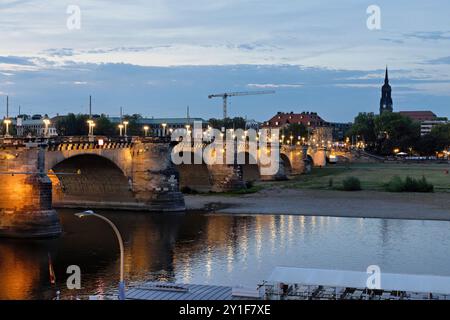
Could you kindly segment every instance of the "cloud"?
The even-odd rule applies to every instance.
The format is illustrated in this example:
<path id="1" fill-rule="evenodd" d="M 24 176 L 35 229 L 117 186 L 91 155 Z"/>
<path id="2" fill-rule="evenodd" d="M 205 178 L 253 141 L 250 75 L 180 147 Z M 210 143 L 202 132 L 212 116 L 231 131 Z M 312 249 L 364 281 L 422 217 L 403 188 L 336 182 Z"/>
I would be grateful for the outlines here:
<path id="1" fill-rule="evenodd" d="M 27 66 L 31 66 L 35 65 L 31 58 L 26 57 L 12 56 L 0 56 L 0 64 L 20 65 Z"/>
<path id="2" fill-rule="evenodd" d="M 381 41 L 392 42 L 390 43 L 398 44 L 402 44 L 406 41 L 400 39 L 388 38 L 380 38 Z"/>
<path id="3" fill-rule="evenodd" d="M 48 55 L 52 57 L 63 57 L 74 56 L 76 53 L 74 49 L 70 48 L 50 48 L 52 49 L 47 49 L 42 51 L 42 54 Z"/>
<path id="4" fill-rule="evenodd" d="M 220 101 L 207 99 L 208 94 L 219 92 L 256 90 L 260 89 L 277 90 L 276 95 L 254 96 L 245 99 L 231 99 L 230 104 L 230 116 L 246 116 L 262 121 L 271 117 L 276 110 L 287 111 L 302 111 L 305 107 L 292 108 L 292 106 L 308 106 L 309 110 L 316 111 L 326 119 L 337 121 L 350 121 L 358 111 L 377 111 L 382 81 L 377 75 L 383 76 L 384 70 L 355 71 L 351 70 L 335 70 L 286 65 L 257 65 L 148 67 L 135 65 L 107 63 L 96 64 L 68 61 L 62 66 L 52 66 L 32 71 L 14 70 L 14 81 L 1 89 L 15 98 L 11 106 L 12 110 L 16 110 L 18 105 L 27 106 L 26 113 L 48 113 L 87 112 L 86 99 L 92 94 L 96 113 L 118 115 L 120 106 L 125 106 L 126 112 L 158 117 L 181 117 L 185 115 L 185 106 L 190 105 L 192 115 L 207 118 L 220 116 Z M 426 101 L 426 105 L 437 114 L 444 116 L 450 116 L 448 109 L 450 99 L 446 91 L 450 86 L 445 81 L 435 82 L 423 80 L 413 80 L 409 73 L 403 74 L 401 69 L 396 69 L 393 75 L 398 75 L 392 82 L 394 104 L 400 107 L 400 102 L 406 110 L 409 105 L 419 106 Z M 0 81 L 9 81 L 8 77 L 0 74 Z M 344 101 L 339 108 L 336 108 L 336 101 Z"/>
<path id="5" fill-rule="evenodd" d="M 283 84 L 265 83 L 263 84 L 251 83 L 246 85 L 249 87 L 258 88 L 300 88 L 304 87 L 304 84 Z"/>
<path id="6" fill-rule="evenodd" d="M 157 46 L 125 46 L 109 48 L 103 48 L 88 50 L 80 51 L 80 54 L 86 53 L 89 54 L 102 54 L 107 53 L 128 52 L 145 52 L 158 49 L 167 49 L 173 47 L 170 45 L 159 45 Z"/>
<path id="7" fill-rule="evenodd" d="M 445 56 L 447 57 L 443 57 L 426 61 L 426 62 L 423 63 L 425 64 L 437 65 L 442 64 L 450 64 L 450 56 Z"/>
<path id="8" fill-rule="evenodd" d="M 336 84 L 333 86 L 344 88 L 380 88 L 380 84 L 359 83 L 342 83 L 340 84 Z"/>
<path id="9" fill-rule="evenodd" d="M 2 0 L 2 3 L 0 3 L 0 9 L 7 9 L 16 7 L 30 2 L 34 0 Z"/>
<path id="10" fill-rule="evenodd" d="M 420 31 L 418 32 L 410 33 L 406 33 L 405 32 L 404 37 L 409 38 L 414 38 L 424 40 L 432 40 L 436 41 L 443 40 L 450 40 L 450 31 Z"/>

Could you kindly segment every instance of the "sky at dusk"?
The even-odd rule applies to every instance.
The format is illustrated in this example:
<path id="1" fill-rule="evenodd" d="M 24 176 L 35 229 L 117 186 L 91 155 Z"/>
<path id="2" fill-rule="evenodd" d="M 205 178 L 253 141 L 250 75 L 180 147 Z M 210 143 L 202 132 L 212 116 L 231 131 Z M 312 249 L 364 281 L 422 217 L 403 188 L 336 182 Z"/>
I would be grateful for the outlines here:
<path id="1" fill-rule="evenodd" d="M 221 99 L 207 99 L 208 94 L 232 91 L 275 90 L 277 94 L 230 98 L 229 116 L 243 116 L 262 121 L 268 119 L 277 111 L 316 111 L 327 121 L 351 121 L 359 111 L 378 112 L 380 94 L 385 65 L 389 66 L 395 110 L 433 110 L 437 115 L 450 117 L 450 27 L 448 17 L 450 2 L 446 0 L 423 1 L 389 0 L 318 0 L 314 1 L 200 0 L 184 1 L 162 0 L 108 1 L 66 0 L 0 0 L 0 113 L 4 111 L 5 95 L 10 95 L 12 115 L 17 114 L 19 104 L 23 113 L 62 114 L 69 112 L 87 112 L 89 93 L 93 96 L 94 112 L 118 116 L 120 106 L 128 113 L 140 113 L 145 116 L 162 117 L 184 117 L 189 104 L 191 117 L 222 117 Z M 381 30 L 370 30 L 366 25 L 369 5 L 378 5 L 381 10 Z M 69 29 L 67 7 L 74 4 L 81 9 L 80 29 Z"/>

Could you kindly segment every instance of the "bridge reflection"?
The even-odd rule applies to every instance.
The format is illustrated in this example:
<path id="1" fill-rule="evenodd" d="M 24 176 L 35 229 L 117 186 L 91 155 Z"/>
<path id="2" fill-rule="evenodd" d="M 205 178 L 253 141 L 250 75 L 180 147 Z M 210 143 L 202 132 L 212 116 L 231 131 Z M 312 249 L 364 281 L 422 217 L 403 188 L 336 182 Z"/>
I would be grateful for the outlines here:
<path id="1" fill-rule="evenodd" d="M 129 285 L 151 280 L 188 282 L 199 269 L 204 270 L 204 282 L 210 282 L 213 274 L 220 271 L 217 264 L 224 258 L 227 266 L 222 277 L 233 271 L 236 261 L 246 261 L 252 255 L 261 256 L 263 244 L 275 240 L 274 237 L 284 237 L 285 229 L 284 224 L 280 225 L 280 217 L 262 216 L 238 217 L 214 215 L 207 216 L 200 214 L 172 214 L 150 215 L 143 213 L 117 212 L 102 212 L 118 225 L 123 236 L 125 244 L 125 269 L 127 281 Z M 6 240 L 0 242 L 0 278 L 2 285 L 0 289 L 0 299 L 27 299 L 32 298 L 51 299 L 59 289 L 66 298 L 70 296 L 106 292 L 116 287 L 118 279 L 119 254 L 115 237 L 109 228 L 101 221 L 94 219 L 81 220 L 73 216 L 74 211 L 64 210 L 60 212 L 65 233 L 58 239 L 34 241 L 26 240 Z M 78 265 L 82 272 L 82 289 L 76 292 L 65 289 L 65 283 L 67 278 L 66 269 L 70 265 Z M 52 257 L 58 284 L 54 287 L 50 285 L 48 271 L 48 252 Z"/>

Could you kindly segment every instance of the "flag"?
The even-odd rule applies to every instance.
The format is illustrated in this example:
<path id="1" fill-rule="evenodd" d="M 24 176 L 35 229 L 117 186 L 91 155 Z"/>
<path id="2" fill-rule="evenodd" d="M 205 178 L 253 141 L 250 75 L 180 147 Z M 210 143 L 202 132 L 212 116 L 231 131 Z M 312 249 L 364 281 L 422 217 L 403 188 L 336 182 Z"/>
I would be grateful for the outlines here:
<path id="1" fill-rule="evenodd" d="M 56 282 L 56 279 L 53 267 L 50 253 L 48 253 L 48 258 L 49 272 L 49 276 L 50 282 L 53 286 Z"/>

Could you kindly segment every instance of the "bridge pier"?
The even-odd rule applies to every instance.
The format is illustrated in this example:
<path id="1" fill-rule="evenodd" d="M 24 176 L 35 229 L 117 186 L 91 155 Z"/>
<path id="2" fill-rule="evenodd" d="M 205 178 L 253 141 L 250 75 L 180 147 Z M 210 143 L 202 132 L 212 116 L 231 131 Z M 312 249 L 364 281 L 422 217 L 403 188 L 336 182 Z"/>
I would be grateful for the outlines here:
<path id="1" fill-rule="evenodd" d="M 260 164 L 260 177 L 261 181 L 277 181 L 288 180 L 288 175 L 285 162 L 280 158 L 278 161 L 278 169 L 276 173 L 272 175 L 265 175 L 261 173 L 263 168 L 264 168 L 264 165 Z"/>
<path id="2" fill-rule="evenodd" d="M 326 149 L 324 148 L 317 148 L 313 154 L 312 152 L 312 157 L 314 164 L 315 167 L 325 167 L 326 165 Z"/>
<path id="3" fill-rule="evenodd" d="M 227 192 L 246 188 L 246 185 L 242 175 L 242 170 L 240 166 L 228 165 L 224 164 L 220 165 L 208 165 L 210 173 L 210 180 L 212 185 L 211 192 Z"/>
<path id="4" fill-rule="evenodd" d="M 145 204 L 146 210 L 153 211 L 185 211 L 185 206 L 184 197 L 179 188 L 179 174 L 171 160 L 170 156 L 172 147 L 168 144 L 157 144 L 137 143 L 133 148 L 131 172 L 132 186 L 132 191 L 137 201 L 141 203 Z"/>
<path id="5" fill-rule="evenodd" d="M 52 184 L 49 178 L 43 171 L 43 165 L 44 149 L 31 149 L 8 147 L 0 151 L 0 170 L 2 173 L 0 187 L 0 231 L 0 237 L 33 238 L 56 237 L 63 231 L 56 211 L 52 207 Z"/>

